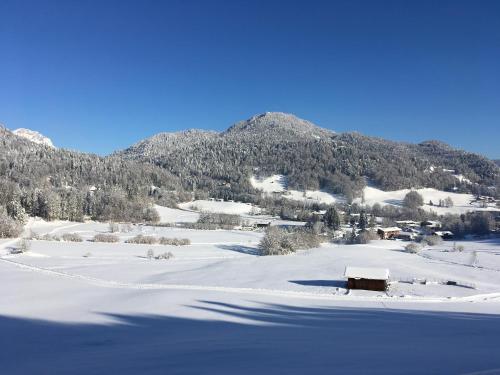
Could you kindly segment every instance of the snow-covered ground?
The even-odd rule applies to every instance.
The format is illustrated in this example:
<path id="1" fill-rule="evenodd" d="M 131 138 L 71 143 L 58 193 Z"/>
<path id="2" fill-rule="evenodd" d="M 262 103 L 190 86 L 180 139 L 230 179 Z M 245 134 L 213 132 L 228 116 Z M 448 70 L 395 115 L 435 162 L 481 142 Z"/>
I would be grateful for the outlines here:
<path id="1" fill-rule="evenodd" d="M 476 203 L 471 203 L 474 199 L 474 195 L 447 192 L 438 190 L 431 188 L 423 188 L 421 189 L 413 189 L 423 196 L 424 204 L 423 208 L 428 211 L 433 211 L 440 215 L 448 213 L 457 214 L 461 214 L 470 211 L 497 210 L 493 204 L 486 208 L 481 207 Z M 391 204 L 389 205 L 401 206 L 406 194 L 412 190 L 406 189 L 391 191 L 385 191 L 369 186 L 364 189 L 363 194 L 364 198 L 358 198 L 354 202 L 370 205 L 377 203 L 384 205 Z M 439 200 L 444 200 L 449 196 L 453 202 L 453 207 L 438 207 Z M 431 200 L 433 205 L 428 205 Z"/>
<path id="2" fill-rule="evenodd" d="M 201 212 L 211 212 L 242 215 L 243 214 L 249 214 L 253 211 L 258 213 L 261 209 L 254 207 L 250 204 L 238 202 L 203 200 L 195 200 L 195 201 L 183 203 L 179 204 L 179 207 L 183 209 Z"/>
<path id="3" fill-rule="evenodd" d="M 470 211 L 498 210 L 493 203 L 483 209 L 478 202 L 474 202 L 474 196 L 470 194 L 464 194 L 442 191 L 431 188 L 424 188 L 422 189 L 414 189 L 423 196 L 425 205 L 422 207 L 428 211 L 433 211 L 440 215 L 448 213 L 457 214 L 461 214 Z M 253 176 L 250 179 L 252 186 L 268 194 L 278 194 L 286 198 L 305 202 L 331 204 L 345 202 L 344 196 L 323 191 L 317 191 L 309 190 L 305 191 L 291 190 L 287 189 L 287 181 L 286 176 L 280 175 L 273 175 L 265 178 L 257 178 Z M 376 203 L 383 205 L 391 204 L 389 205 L 401 206 L 404 198 L 411 189 L 404 189 L 393 191 L 384 191 L 368 185 L 363 192 L 363 198 L 354 199 L 356 203 L 372 205 Z M 440 200 L 444 200 L 450 196 L 454 204 L 453 207 L 439 207 L 438 205 Z M 461 181 L 466 180 L 464 176 L 459 175 L 454 176 Z M 431 200 L 433 205 L 428 205 Z"/>
<path id="4" fill-rule="evenodd" d="M 279 194 L 279 195 L 289 199 L 313 203 L 317 203 L 332 204 L 345 201 L 345 198 L 339 195 L 329 193 L 325 191 L 313 190 L 300 191 L 291 189 L 287 189 L 287 178 L 283 175 L 274 175 L 264 178 L 257 178 L 253 176 L 250 178 L 250 182 L 254 188 L 261 190 L 265 193 L 270 194 Z"/>
<path id="5" fill-rule="evenodd" d="M 155 205 L 155 209 L 158 211 L 160 218 L 160 223 L 186 222 L 196 222 L 199 218 L 199 214 L 195 212 L 177 209 Z"/>
<path id="6" fill-rule="evenodd" d="M 328 245 L 287 256 L 260 257 L 255 252 L 263 233 L 248 231 L 208 231 L 135 225 L 130 232 L 118 233 L 121 242 L 113 244 L 87 242 L 95 234 L 109 232 L 108 224 L 58 222 L 49 224 L 39 220 L 28 224 L 40 234 L 79 233 L 86 241 L 79 243 L 34 241 L 28 254 L 8 254 L 16 240 L 0 241 L 0 372 L 7 374 L 110 374 L 230 374 L 281 373 L 292 374 L 369 373 L 392 374 L 410 373 L 442 374 L 500 370 L 498 337 L 500 332 L 500 240 L 489 240 L 456 242 L 465 249 L 458 253 L 449 242 L 411 255 L 402 251 L 406 243 L 397 241 L 374 241 L 371 245 Z M 346 266 L 388 268 L 392 277 L 389 292 L 346 291 L 343 275 Z M 125 240 L 137 234 L 189 238 L 192 245 L 182 247 L 124 244 Z M 157 254 L 170 250 L 175 256 L 168 260 L 148 260 L 146 254 L 150 248 Z M 170 221 L 186 221 L 184 210 L 167 210 L 162 213 Z M 446 285 L 450 280 L 459 285 Z"/>

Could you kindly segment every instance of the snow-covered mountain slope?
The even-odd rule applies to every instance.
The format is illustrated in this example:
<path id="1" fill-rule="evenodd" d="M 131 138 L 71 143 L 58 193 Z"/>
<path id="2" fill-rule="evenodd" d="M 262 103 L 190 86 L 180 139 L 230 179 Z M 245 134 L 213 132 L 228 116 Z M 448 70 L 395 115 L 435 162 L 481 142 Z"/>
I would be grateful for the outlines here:
<path id="1" fill-rule="evenodd" d="M 12 133 L 16 135 L 24 138 L 30 140 L 30 141 L 38 144 L 42 144 L 50 147 L 55 148 L 55 147 L 51 139 L 47 137 L 36 131 L 24 128 L 18 128 L 20 129 L 13 130 Z"/>
<path id="2" fill-rule="evenodd" d="M 480 185 L 486 189 L 499 183 L 500 170 L 497 165 L 482 156 L 456 149 L 437 141 L 428 141 L 417 144 L 395 142 L 354 133 L 336 133 L 293 115 L 279 112 L 267 112 L 236 123 L 223 132 L 191 131 L 172 133 L 161 133 L 139 142 L 115 155 L 125 158 L 155 164 L 167 169 L 173 174 L 189 180 L 188 187 L 195 181 L 198 189 L 207 189 L 214 196 L 227 196 L 228 188 L 235 194 L 252 194 L 256 184 L 272 185 L 274 191 L 277 184 L 272 181 L 249 181 L 246 176 L 266 177 L 276 175 L 286 175 L 288 189 L 303 190 L 325 189 L 341 185 L 343 191 L 359 191 L 360 179 L 367 178 L 382 190 L 397 190 L 412 186 L 423 186 L 443 190 L 455 189 L 472 193 L 472 188 Z"/>
<path id="3" fill-rule="evenodd" d="M 483 208 L 478 201 L 476 203 L 474 195 L 448 192 L 430 188 L 422 188 L 420 189 L 413 189 L 423 197 L 424 203 L 423 209 L 430 212 L 432 211 L 438 214 L 443 215 L 448 213 L 453 214 L 462 214 L 471 211 L 495 211 L 497 210 L 494 204 L 489 204 Z M 355 202 L 361 204 L 366 204 L 371 206 L 377 203 L 381 205 L 387 205 L 402 206 L 404 198 L 411 189 L 404 189 L 392 191 L 384 191 L 374 187 L 368 186 L 363 191 L 363 198 L 356 198 Z M 453 206 L 449 207 L 438 207 L 439 201 L 450 198 L 453 202 Z"/>
<path id="4" fill-rule="evenodd" d="M 312 203 L 317 203 L 332 204 L 345 201 L 345 197 L 325 191 L 317 190 L 309 190 L 301 191 L 286 188 L 288 184 L 287 177 L 283 175 L 273 175 L 269 177 L 261 178 L 253 176 L 250 177 L 250 182 L 253 187 L 267 194 L 278 195 L 288 199 Z"/>

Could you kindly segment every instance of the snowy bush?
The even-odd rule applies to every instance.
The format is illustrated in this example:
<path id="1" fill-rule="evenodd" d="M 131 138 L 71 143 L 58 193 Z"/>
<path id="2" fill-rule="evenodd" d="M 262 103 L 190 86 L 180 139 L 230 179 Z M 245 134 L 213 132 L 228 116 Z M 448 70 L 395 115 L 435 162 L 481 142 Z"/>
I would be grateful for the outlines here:
<path id="1" fill-rule="evenodd" d="M 146 252 L 146 257 L 149 259 L 153 259 L 154 257 L 154 251 L 152 249 L 148 249 L 147 254 Z"/>
<path id="2" fill-rule="evenodd" d="M 223 227 L 232 227 L 237 226 L 241 224 L 241 216 L 233 214 L 213 213 L 201 213 L 197 223 L 202 224 L 217 225 Z"/>
<path id="3" fill-rule="evenodd" d="M 29 239 L 23 238 L 16 244 L 16 248 L 17 252 L 23 253 L 28 252 L 31 248 L 31 243 Z"/>
<path id="4" fill-rule="evenodd" d="M 320 237 L 311 231 L 300 228 L 289 235 L 294 245 L 297 249 L 305 249 L 312 248 L 320 246 Z"/>
<path id="5" fill-rule="evenodd" d="M 23 230 L 23 226 L 20 222 L 16 221 L 7 215 L 7 213 L 0 211 L 0 238 L 13 238 L 17 237 L 21 234 Z"/>
<path id="6" fill-rule="evenodd" d="M 120 231 L 124 233 L 127 233 L 132 231 L 133 229 L 133 225 L 130 223 L 125 223 L 120 226 Z"/>
<path id="7" fill-rule="evenodd" d="M 29 232 L 29 233 L 26 237 L 27 239 L 32 240 L 40 240 L 41 238 L 41 236 L 36 232 L 30 229 Z"/>
<path id="8" fill-rule="evenodd" d="M 155 208 L 149 207 L 143 210 L 143 218 L 146 222 L 151 223 L 156 223 L 160 221 L 160 217 L 158 212 Z"/>
<path id="9" fill-rule="evenodd" d="M 93 239 L 93 242 L 100 242 L 111 243 L 115 243 L 119 242 L 119 237 L 115 235 L 111 234 L 106 234 L 100 233 L 102 234 L 96 234 Z"/>
<path id="10" fill-rule="evenodd" d="M 118 224 L 114 222 L 109 222 L 109 229 L 111 233 L 115 233 L 119 231 L 119 229 L 120 229 Z"/>
<path id="11" fill-rule="evenodd" d="M 432 235 L 430 236 L 424 236 L 421 241 L 423 244 L 427 244 L 429 246 L 435 246 L 441 244 L 443 241 L 441 237 L 436 235 Z"/>
<path id="12" fill-rule="evenodd" d="M 292 253 L 299 249 L 306 249 L 319 246 L 320 244 L 319 237 L 307 230 L 303 229 L 288 231 L 288 230 L 276 227 L 269 227 L 266 231 L 265 235 L 259 244 L 259 255 L 284 255 Z"/>
<path id="13" fill-rule="evenodd" d="M 45 241 L 59 241 L 62 239 L 58 236 L 53 234 L 48 233 L 43 235 L 38 239 Z"/>
<path id="14" fill-rule="evenodd" d="M 355 243 L 360 244 L 367 244 L 374 240 L 381 238 L 375 232 L 371 232 L 366 230 L 361 232 L 355 238 Z"/>
<path id="15" fill-rule="evenodd" d="M 174 256 L 172 252 L 166 252 L 164 253 L 159 255 L 155 257 L 155 259 L 160 260 L 167 260 L 173 258 Z"/>
<path id="16" fill-rule="evenodd" d="M 162 245 L 166 245 L 181 246 L 190 245 L 191 243 L 189 239 L 181 238 L 174 238 L 160 237 L 159 239 L 159 243 Z"/>
<path id="17" fill-rule="evenodd" d="M 403 202 L 403 206 L 411 209 L 415 209 L 423 205 L 423 197 L 416 191 L 411 191 L 405 195 Z"/>
<path id="18" fill-rule="evenodd" d="M 66 233 L 62 235 L 62 237 L 63 241 L 72 242 L 82 242 L 83 240 L 81 236 L 79 234 L 75 233 Z"/>
<path id="19" fill-rule="evenodd" d="M 406 253 L 407 252 L 412 254 L 416 254 L 420 251 L 421 247 L 419 244 L 415 243 L 411 243 L 405 246 Z"/>
<path id="20" fill-rule="evenodd" d="M 159 241 L 158 240 L 156 237 L 143 235 L 140 234 L 128 240 L 127 239 L 126 243 L 137 244 L 155 244 Z"/>

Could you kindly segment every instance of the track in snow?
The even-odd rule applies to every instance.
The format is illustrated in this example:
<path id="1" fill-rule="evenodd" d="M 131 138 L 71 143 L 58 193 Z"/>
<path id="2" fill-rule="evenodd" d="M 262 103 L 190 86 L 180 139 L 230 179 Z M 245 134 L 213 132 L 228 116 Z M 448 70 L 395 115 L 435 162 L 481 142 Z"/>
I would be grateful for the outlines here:
<path id="1" fill-rule="evenodd" d="M 181 290 L 206 291 L 246 294 L 262 295 L 310 299 L 324 299 L 346 301 L 375 301 L 379 302 L 388 301 L 427 302 L 475 302 L 496 301 L 500 300 L 500 293 L 483 294 L 465 297 L 444 298 L 436 297 L 405 297 L 375 296 L 377 297 L 363 296 L 337 295 L 326 293 L 314 293 L 256 288 L 228 287 L 177 284 L 129 283 L 108 280 L 87 276 L 52 270 L 6 259 L 0 258 L 0 263 L 11 265 L 18 268 L 51 276 L 77 280 L 101 287 L 143 290 Z"/>

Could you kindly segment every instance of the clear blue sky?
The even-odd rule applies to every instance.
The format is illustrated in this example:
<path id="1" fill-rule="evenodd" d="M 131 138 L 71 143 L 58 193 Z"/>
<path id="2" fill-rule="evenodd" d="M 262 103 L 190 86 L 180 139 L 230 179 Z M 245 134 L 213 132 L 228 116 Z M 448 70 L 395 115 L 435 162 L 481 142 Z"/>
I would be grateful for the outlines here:
<path id="1" fill-rule="evenodd" d="M 289 112 L 336 131 L 357 131 L 390 139 L 417 142 L 428 139 L 439 139 L 458 147 L 482 153 L 492 158 L 500 158 L 500 1 L 352 1 L 188 1 L 104 1 L 45 1 L 1 0 L 0 6 L 0 122 L 10 128 L 26 127 L 45 133 L 59 146 L 105 154 L 158 132 L 195 128 L 222 130 L 237 121 L 265 111 Z"/>

